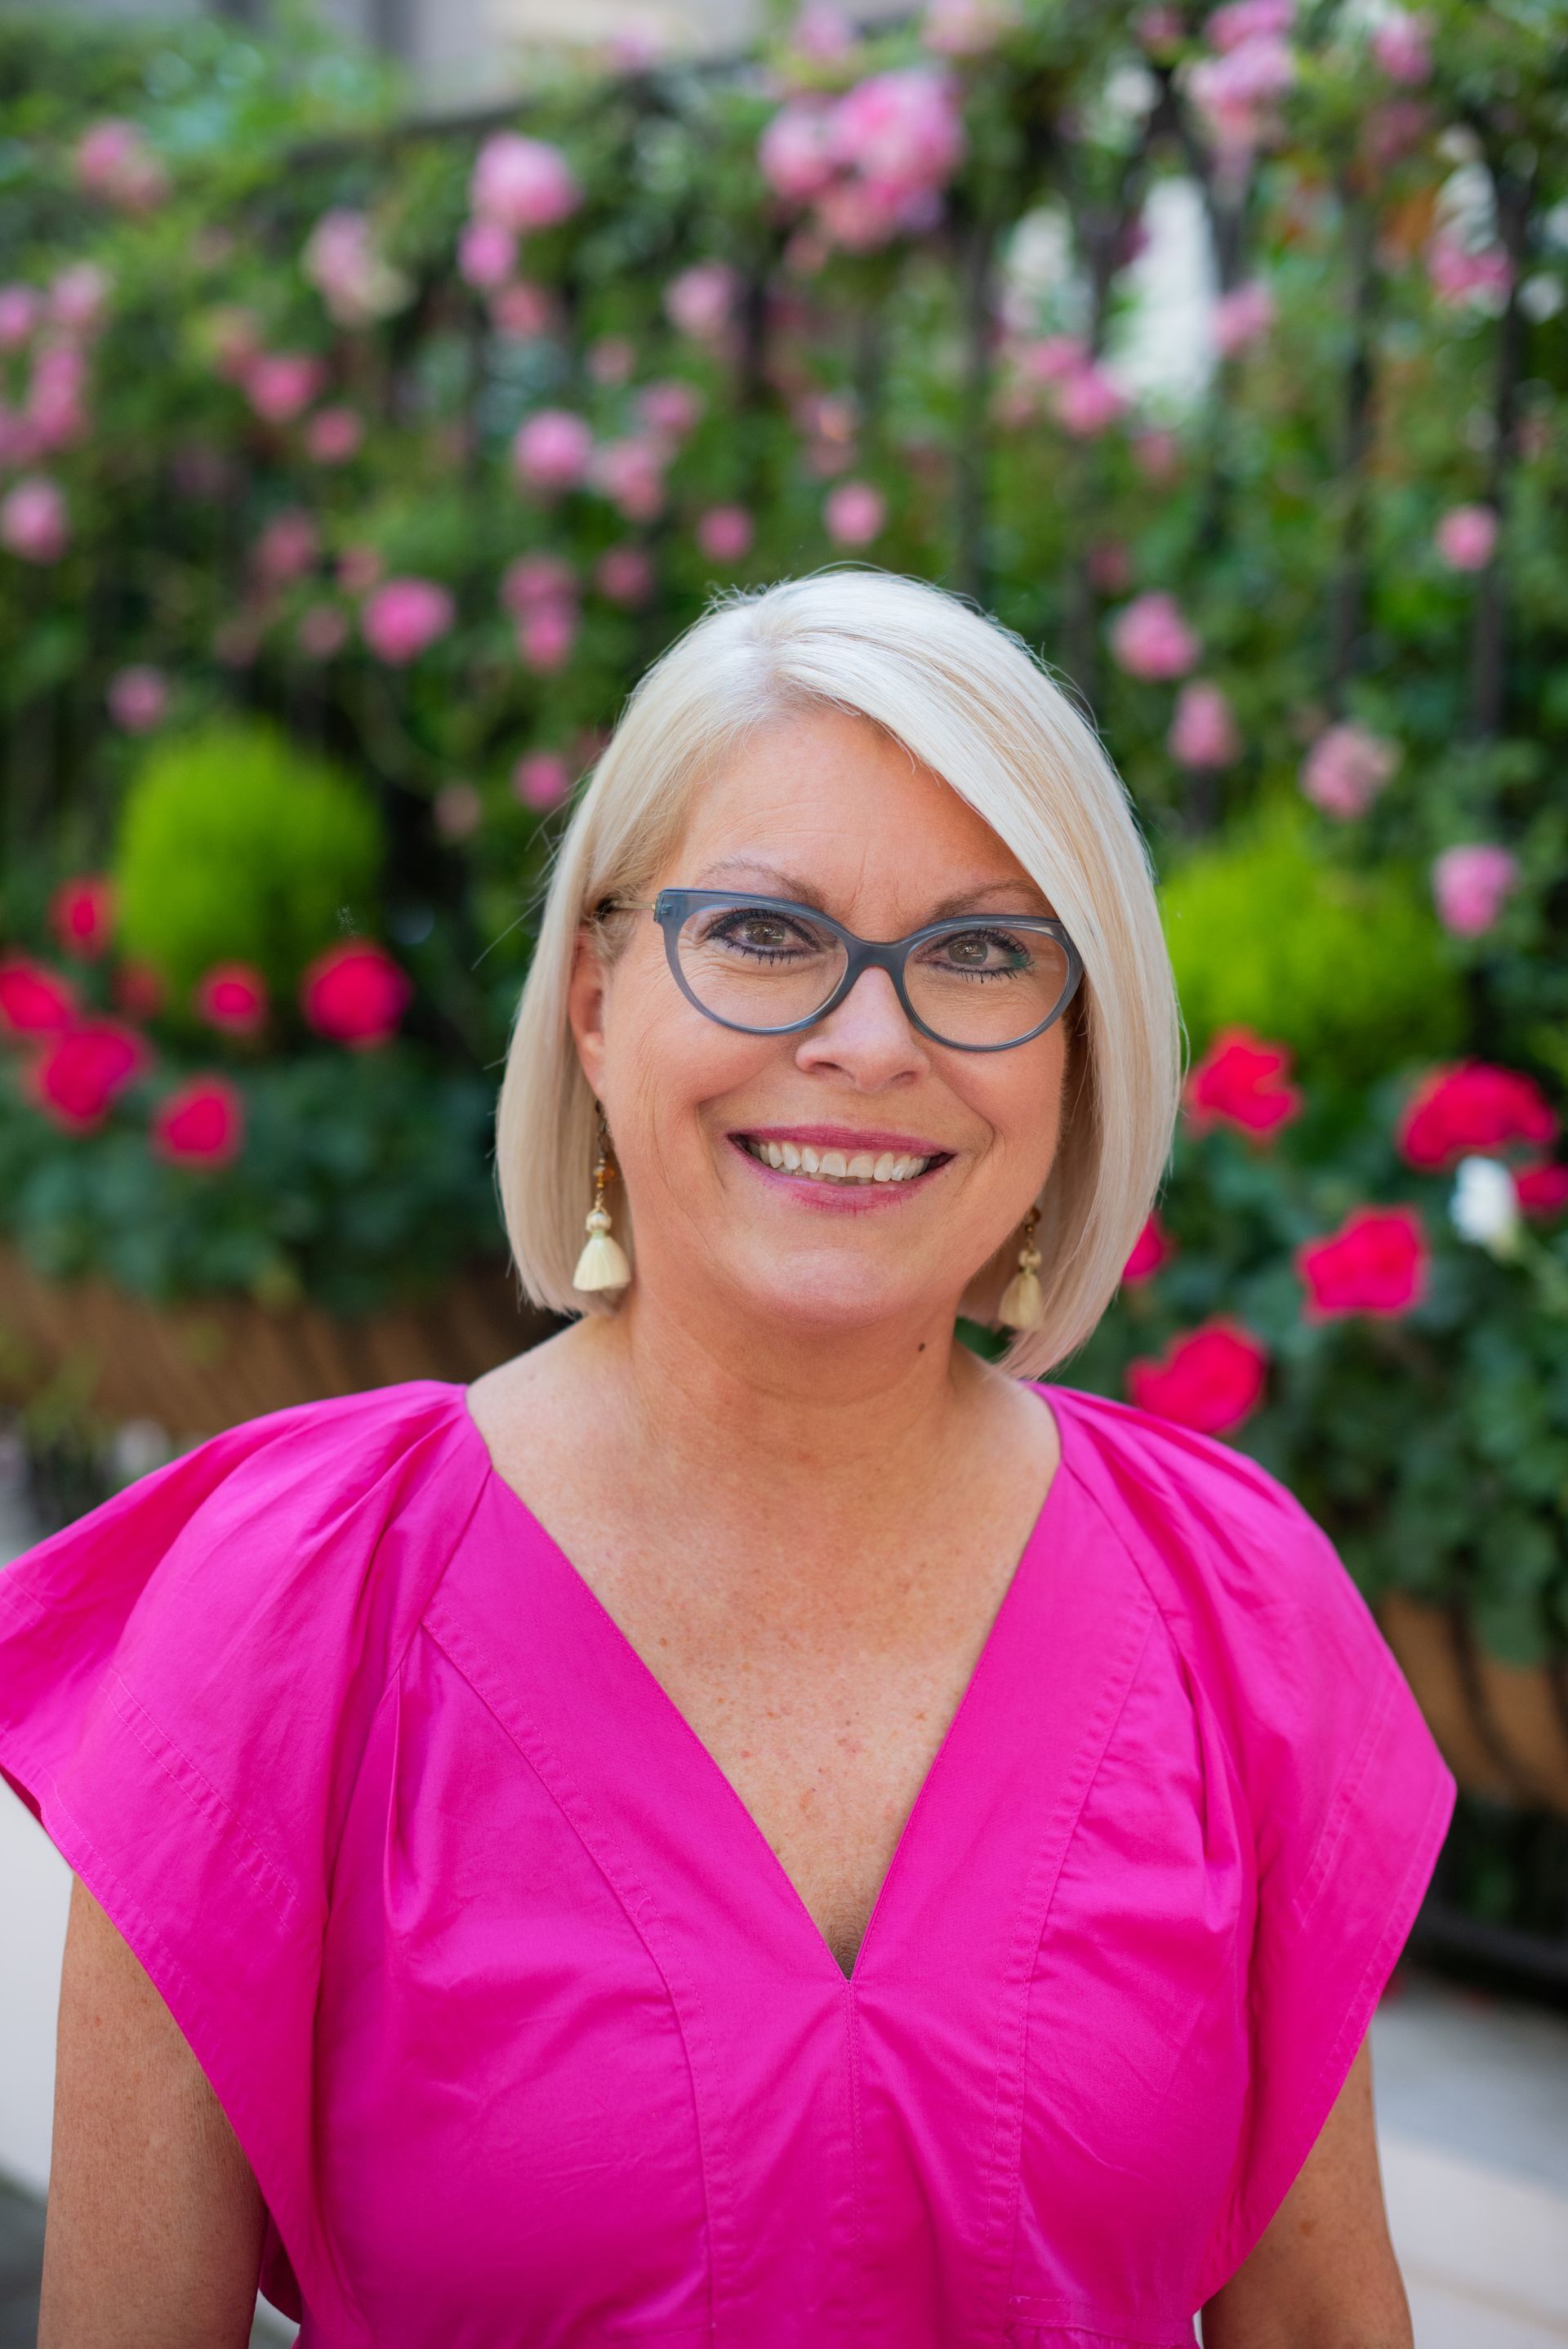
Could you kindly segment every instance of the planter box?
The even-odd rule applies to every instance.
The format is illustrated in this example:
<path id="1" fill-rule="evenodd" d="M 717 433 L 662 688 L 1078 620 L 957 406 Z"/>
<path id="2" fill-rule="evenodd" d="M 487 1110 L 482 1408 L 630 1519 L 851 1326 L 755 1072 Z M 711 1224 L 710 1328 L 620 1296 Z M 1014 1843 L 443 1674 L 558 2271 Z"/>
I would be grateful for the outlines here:
<path id="1" fill-rule="evenodd" d="M 40 1277 L 15 1250 L 0 1243 L 0 1367 L 25 1395 L 63 1377 L 84 1411 L 109 1421 L 150 1417 L 181 1444 L 291 1404 L 422 1377 L 466 1382 L 548 1334 L 557 1325 L 550 1315 L 517 1302 L 512 1275 L 503 1260 L 470 1265 L 428 1303 L 389 1308 L 354 1319 L 331 1317 L 307 1305 L 270 1311 L 241 1297 L 216 1297 L 160 1308 L 99 1278 L 58 1284 Z"/>
<path id="2" fill-rule="evenodd" d="M 1467 1792 L 1568 1816 L 1568 1671 L 1562 1660 L 1531 1668 L 1509 1664 L 1491 1656 L 1476 1639 L 1464 1609 L 1438 1607 L 1397 1591 L 1385 1594 L 1377 1606 L 1377 1619 L 1456 1777 Z"/>

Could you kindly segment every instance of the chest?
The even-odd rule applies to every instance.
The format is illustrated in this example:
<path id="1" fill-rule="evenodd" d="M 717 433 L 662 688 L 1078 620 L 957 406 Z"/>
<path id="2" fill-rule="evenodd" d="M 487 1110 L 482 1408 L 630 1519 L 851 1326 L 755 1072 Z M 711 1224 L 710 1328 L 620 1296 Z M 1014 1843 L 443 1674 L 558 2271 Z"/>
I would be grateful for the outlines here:
<path id="1" fill-rule="evenodd" d="M 985 2349 L 1080 2326 L 1109 2343 L 1174 2349 L 1235 2157 L 1246 2080 L 1244 1878 L 1224 1787 L 1207 1785 L 1179 1670 L 1150 1638 L 1148 1602 L 1066 1543 L 1026 1559 L 903 1833 L 849 1979 L 714 1754 L 591 1593 L 547 1560 L 538 1577 L 449 1575 L 378 1714 L 341 1844 L 318 2018 L 324 2209 L 374 2340 L 404 2342 L 407 2310 L 440 2306 L 450 2340 L 520 2339 L 594 2349 L 633 2337 L 671 2349 Z M 862 1719 L 776 1724 L 776 1750 L 828 1752 Z M 700 1711 L 701 1672 L 682 1692 Z M 722 1747 L 723 1708 L 705 1725 Z"/>

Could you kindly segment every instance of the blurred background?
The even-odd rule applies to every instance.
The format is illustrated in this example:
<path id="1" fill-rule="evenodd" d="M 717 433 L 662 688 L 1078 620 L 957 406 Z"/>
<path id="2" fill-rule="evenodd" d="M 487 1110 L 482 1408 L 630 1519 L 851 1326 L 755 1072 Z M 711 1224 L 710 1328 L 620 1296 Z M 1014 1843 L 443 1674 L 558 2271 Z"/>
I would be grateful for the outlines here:
<path id="1" fill-rule="evenodd" d="M 1171 1177 L 1102 1330 L 1064 1375 L 1234 1442 L 1286 1480 L 1332 1534 L 1405 1669 L 1463 1789 L 1438 1878 L 1375 2031 L 1386 2179 L 1423 2349 L 1568 2342 L 1568 4 L 1364 0 L 939 0 L 900 9 L 648 0 L 232 0 L 213 7 L 0 4 L 0 1556 L 226 1423 L 315 1395 L 423 1375 L 466 1380 L 545 1331 L 509 1284 L 490 1160 L 493 1097 L 550 854 L 631 684 L 718 586 L 862 561 L 939 580 L 1016 627 L 1088 713 L 1130 788 L 1156 864 L 1193 1058 Z M 9 1794 L 0 1846 L 0 2343 L 32 2339 L 66 1872 Z"/>

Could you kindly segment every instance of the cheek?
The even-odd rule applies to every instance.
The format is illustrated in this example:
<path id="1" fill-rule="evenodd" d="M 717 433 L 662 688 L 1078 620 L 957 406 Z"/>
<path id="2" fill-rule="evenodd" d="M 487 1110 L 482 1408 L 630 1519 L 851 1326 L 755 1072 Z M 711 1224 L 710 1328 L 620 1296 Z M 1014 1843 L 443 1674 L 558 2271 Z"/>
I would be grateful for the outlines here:
<path id="1" fill-rule="evenodd" d="M 1066 1058 L 1065 1042 L 1054 1029 L 1034 1044 L 1011 1052 L 970 1056 L 965 1069 L 954 1081 L 971 1108 L 985 1121 L 1006 1159 L 1033 1165 L 1054 1151 L 1059 1130 Z"/>

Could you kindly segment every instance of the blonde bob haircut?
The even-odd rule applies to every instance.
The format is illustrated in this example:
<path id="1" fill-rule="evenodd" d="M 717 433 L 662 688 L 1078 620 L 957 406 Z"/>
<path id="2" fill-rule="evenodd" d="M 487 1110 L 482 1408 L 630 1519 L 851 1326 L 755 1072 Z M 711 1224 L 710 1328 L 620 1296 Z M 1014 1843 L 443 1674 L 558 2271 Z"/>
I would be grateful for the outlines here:
<path id="1" fill-rule="evenodd" d="M 1059 1147 L 1039 1200 L 1043 1320 L 1012 1342 L 1003 1366 L 1019 1377 L 1040 1377 L 1086 1340 L 1110 1300 L 1163 1176 L 1179 1097 L 1181 1031 L 1146 851 L 1119 778 L 1091 728 L 1019 636 L 949 593 L 916 579 L 853 564 L 758 589 L 725 589 L 644 676 L 585 782 L 554 857 L 536 949 L 517 1012 L 497 1109 L 497 1174 L 509 1242 L 524 1291 L 557 1313 L 614 1311 L 615 1301 L 572 1288 L 590 1196 L 597 1109 L 569 1030 L 568 988 L 580 927 L 605 896 L 648 896 L 680 845 L 693 793 L 757 727 L 804 708 L 829 705 L 867 719 L 940 777 L 980 815 L 1033 877 L 1077 944 L 1086 975 L 1069 1012 L 1068 1073 Z M 1016 1234 L 967 1283 L 962 1309 L 992 1321 L 1018 1252 Z M 629 1202 L 615 1202 L 615 1233 L 632 1254 Z"/>

